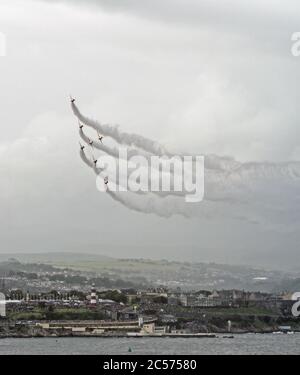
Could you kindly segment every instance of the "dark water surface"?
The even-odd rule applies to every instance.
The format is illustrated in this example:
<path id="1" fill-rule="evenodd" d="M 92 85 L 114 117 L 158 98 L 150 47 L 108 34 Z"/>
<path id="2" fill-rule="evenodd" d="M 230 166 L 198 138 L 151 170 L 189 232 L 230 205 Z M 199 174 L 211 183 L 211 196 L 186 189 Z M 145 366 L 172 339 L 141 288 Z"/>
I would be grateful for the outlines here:
<path id="1" fill-rule="evenodd" d="M 127 350 L 132 349 L 132 354 L 237 354 L 300 354 L 300 333 L 292 335 L 262 334 L 247 334 L 235 335 L 233 339 L 227 338 L 222 338 L 222 334 L 217 338 L 31 338 L 15 339 L 17 338 L 0 339 L 0 354 L 98 354 L 130 354 Z"/>

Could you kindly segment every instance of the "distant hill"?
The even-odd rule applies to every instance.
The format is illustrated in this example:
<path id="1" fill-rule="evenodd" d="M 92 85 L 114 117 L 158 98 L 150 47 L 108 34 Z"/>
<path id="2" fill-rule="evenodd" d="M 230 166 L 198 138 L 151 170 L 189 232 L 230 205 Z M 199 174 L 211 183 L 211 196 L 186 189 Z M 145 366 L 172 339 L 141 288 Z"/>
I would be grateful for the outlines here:
<path id="1" fill-rule="evenodd" d="M 87 261 L 88 262 L 97 262 L 113 260 L 114 259 L 107 256 L 95 254 L 89 254 L 62 252 L 50 252 L 48 253 L 18 253 L 0 254 L 0 262 L 6 261 L 10 259 L 15 259 L 23 263 L 41 263 L 57 265 L 64 264 L 68 265 L 68 263 L 72 264 L 73 263 L 78 263 Z"/>
<path id="2" fill-rule="evenodd" d="M 107 277 L 115 279 L 120 278 L 124 280 L 130 281 L 144 280 L 154 286 L 165 286 L 173 289 L 179 287 L 188 290 L 192 289 L 197 290 L 204 289 L 208 290 L 219 289 L 231 289 L 235 288 L 249 290 L 271 291 L 278 290 L 289 289 L 293 290 L 298 284 L 300 277 L 299 273 L 290 274 L 279 271 L 273 271 L 244 266 L 232 265 L 226 265 L 211 263 L 201 263 L 181 262 L 165 260 L 137 259 L 118 259 L 106 256 L 94 254 L 59 252 L 52 252 L 50 253 L 14 254 L 0 254 L 0 262 L 4 262 L 10 259 L 13 263 L 20 262 L 30 264 L 42 264 L 59 268 L 66 268 L 76 270 L 85 273 L 93 273 L 98 277 Z M 16 263 L 14 267 L 19 268 Z"/>

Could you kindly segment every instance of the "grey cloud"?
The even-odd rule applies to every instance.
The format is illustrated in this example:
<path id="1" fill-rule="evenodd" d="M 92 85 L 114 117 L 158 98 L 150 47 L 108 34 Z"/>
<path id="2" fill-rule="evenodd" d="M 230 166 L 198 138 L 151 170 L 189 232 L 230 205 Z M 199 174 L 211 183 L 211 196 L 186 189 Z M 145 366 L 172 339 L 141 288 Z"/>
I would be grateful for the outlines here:
<path id="1" fill-rule="evenodd" d="M 176 259 L 205 260 L 235 263 L 246 262 L 277 266 L 292 265 L 298 260 L 299 228 L 299 200 L 297 183 L 291 183 L 291 175 L 283 173 L 268 184 L 255 184 L 255 194 L 251 195 L 251 176 L 254 160 L 261 165 L 267 159 L 271 165 L 300 159 L 298 113 L 300 69 L 298 60 L 290 55 L 290 34 L 298 29 L 299 4 L 295 1 L 163 1 L 93 1 L 64 1 L 66 6 L 54 5 L 53 1 L 21 1 L 2 0 L 0 6 L 0 23 L 8 38 L 8 56 L 0 61 L 1 86 L 0 91 L 1 106 L 0 121 L 2 127 L 0 148 L 1 206 L 0 210 L 2 251 L 44 251 L 63 250 L 90 251 L 119 256 L 149 256 Z M 77 98 L 85 112 L 105 122 L 121 124 L 124 131 L 157 140 L 169 149 L 203 154 L 230 155 L 222 160 L 222 165 L 247 166 L 247 173 L 242 169 L 234 177 L 249 182 L 249 194 L 244 197 L 247 204 L 236 209 L 233 204 L 214 203 L 205 216 L 189 220 L 178 217 L 163 219 L 130 211 L 95 189 L 95 174 L 82 164 L 78 152 L 78 126 L 68 106 L 68 96 L 70 92 Z M 211 162 L 211 167 L 221 159 L 217 156 Z M 223 197 L 225 191 L 210 191 Z"/>

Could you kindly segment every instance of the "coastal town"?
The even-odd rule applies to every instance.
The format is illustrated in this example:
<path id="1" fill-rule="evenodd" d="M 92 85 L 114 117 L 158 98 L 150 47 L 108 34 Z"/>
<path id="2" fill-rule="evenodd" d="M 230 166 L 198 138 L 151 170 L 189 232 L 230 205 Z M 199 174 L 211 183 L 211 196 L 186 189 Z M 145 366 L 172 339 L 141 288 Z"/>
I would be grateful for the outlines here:
<path id="1" fill-rule="evenodd" d="M 57 268 L 51 265 L 22 263 L 15 259 L 0 263 L 0 291 L 5 301 L 5 313 L 0 319 L 0 337 L 99 336 L 118 336 L 153 337 L 157 336 L 188 337 L 214 337 L 218 334 L 227 335 L 246 332 L 261 333 L 279 332 L 290 333 L 300 330 L 299 318 L 292 316 L 292 307 L 295 302 L 292 298 L 293 290 L 270 292 L 234 288 L 228 289 L 203 289 L 200 284 L 198 289 L 186 290 L 179 286 L 173 287 L 144 285 L 139 286 L 127 280 L 114 279 L 72 269 Z"/>

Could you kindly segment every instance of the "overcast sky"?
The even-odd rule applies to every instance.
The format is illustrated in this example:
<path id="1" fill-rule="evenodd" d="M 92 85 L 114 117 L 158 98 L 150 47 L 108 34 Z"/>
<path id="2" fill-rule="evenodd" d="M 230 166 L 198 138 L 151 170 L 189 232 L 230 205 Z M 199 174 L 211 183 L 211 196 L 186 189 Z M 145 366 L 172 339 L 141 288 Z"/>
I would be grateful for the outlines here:
<path id="1" fill-rule="evenodd" d="M 103 122 L 118 123 L 124 131 L 138 133 L 156 140 L 174 150 L 188 150 L 192 153 L 227 155 L 243 162 L 256 161 L 286 162 L 300 160 L 299 119 L 300 58 L 291 55 L 291 34 L 299 29 L 300 3 L 295 0 L 282 1 L 151 0 L 78 1 L 0 0 L 0 31 L 6 35 L 8 56 L 0 58 L 1 139 L 0 144 L 0 224 L 1 252 L 71 251 L 103 254 L 121 257 L 139 257 L 255 264 L 273 267 L 293 267 L 299 259 L 299 190 L 281 191 L 285 207 L 291 207 L 290 215 L 284 212 L 280 215 L 281 203 L 276 197 L 277 217 L 266 215 L 267 226 L 233 218 L 229 210 L 209 219 L 203 217 L 187 220 L 178 216 L 168 219 L 132 212 L 114 202 L 107 195 L 96 191 L 95 176 L 82 164 L 78 152 L 78 128 L 69 104 L 69 92 L 76 97 L 78 105 L 85 113 Z"/>

